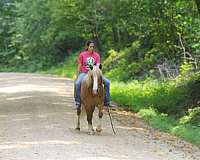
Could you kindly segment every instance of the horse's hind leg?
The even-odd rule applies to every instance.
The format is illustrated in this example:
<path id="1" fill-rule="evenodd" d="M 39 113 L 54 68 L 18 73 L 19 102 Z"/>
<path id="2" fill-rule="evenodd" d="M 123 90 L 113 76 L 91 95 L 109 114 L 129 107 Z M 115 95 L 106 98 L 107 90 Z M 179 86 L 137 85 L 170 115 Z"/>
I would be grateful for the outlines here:
<path id="1" fill-rule="evenodd" d="M 93 113 L 95 108 L 96 107 L 89 107 L 91 108 L 86 110 L 87 115 L 88 127 L 88 134 L 93 135 L 95 134 L 92 124 Z"/>
<path id="2" fill-rule="evenodd" d="M 101 132 L 102 130 L 102 124 L 103 110 L 103 106 L 98 106 L 99 112 L 98 114 L 99 118 L 99 124 L 97 126 L 96 130 L 97 132 Z"/>
<path id="3" fill-rule="evenodd" d="M 77 108 L 77 115 L 78 117 L 76 130 L 80 131 L 80 120 L 81 108 L 79 108 L 81 107 Z"/>

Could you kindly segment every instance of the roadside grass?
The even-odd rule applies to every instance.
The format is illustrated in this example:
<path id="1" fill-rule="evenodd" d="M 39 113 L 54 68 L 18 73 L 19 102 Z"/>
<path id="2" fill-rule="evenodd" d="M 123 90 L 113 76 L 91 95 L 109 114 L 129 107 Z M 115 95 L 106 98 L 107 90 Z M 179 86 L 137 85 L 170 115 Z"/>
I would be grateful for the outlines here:
<path id="1" fill-rule="evenodd" d="M 76 73 L 76 65 L 77 53 L 76 53 L 71 56 L 67 57 L 66 61 L 63 63 L 57 66 L 55 66 L 49 69 L 50 70 L 42 71 L 37 71 L 40 73 L 52 74 L 61 76 L 66 77 L 73 79 L 75 79 Z"/>
<path id="2" fill-rule="evenodd" d="M 153 127 L 169 133 L 178 137 L 194 144 L 200 147 L 200 127 L 191 125 L 192 124 L 182 124 L 178 121 L 180 120 L 176 120 L 173 118 L 168 116 L 168 115 L 156 112 L 153 108 L 150 108 L 146 109 L 142 109 L 138 112 L 139 116 L 140 116 Z"/>
<path id="3" fill-rule="evenodd" d="M 157 81 L 147 81 L 143 83 L 135 81 L 128 83 L 116 82 L 111 82 L 111 92 L 112 100 L 117 103 L 123 105 L 127 106 L 145 120 L 149 124 L 153 127 L 161 130 L 162 131 L 167 132 L 178 137 L 194 144 L 200 147 L 200 127 L 189 123 L 181 123 L 180 119 L 184 117 L 176 118 L 173 116 L 159 111 L 159 105 L 169 106 L 170 111 L 171 110 L 170 105 L 176 105 L 177 99 L 172 96 L 178 97 L 174 94 L 181 94 L 181 92 L 178 93 L 170 90 L 174 90 L 174 83 L 160 83 Z"/>

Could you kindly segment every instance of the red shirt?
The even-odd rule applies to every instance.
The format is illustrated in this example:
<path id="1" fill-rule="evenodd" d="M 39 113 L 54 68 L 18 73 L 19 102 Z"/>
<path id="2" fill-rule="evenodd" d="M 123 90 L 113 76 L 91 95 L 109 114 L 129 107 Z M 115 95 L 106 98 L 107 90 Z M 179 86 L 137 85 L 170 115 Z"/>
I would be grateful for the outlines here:
<path id="1" fill-rule="evenodd" d="M 80 72 L 85 73 L 87 73 L 88 69 L 90 65 L 95 65 L 100 64 L 100 57 L 98 53 L 93 51 L 92 53 L 87 51 L 84 51 L 80 53 L 78 63 L 82 65 L 81 66 Z"/>

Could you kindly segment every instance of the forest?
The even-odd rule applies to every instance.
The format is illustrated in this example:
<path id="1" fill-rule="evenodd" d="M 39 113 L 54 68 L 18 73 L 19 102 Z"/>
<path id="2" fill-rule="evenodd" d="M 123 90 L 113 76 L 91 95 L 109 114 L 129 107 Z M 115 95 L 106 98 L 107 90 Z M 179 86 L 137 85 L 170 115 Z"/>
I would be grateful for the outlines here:
<path id="1" fill-rule="evenodd" d="M 90 39 L 94 40 L 96 45 L 96 50 L 101 54 L 104 74 L 111 80 L 111 90 L 112 100 L 122 105 L 127 106 L 136 112 L 148 122 L 155 127 L 178 136 L 200 146 L 200 70 L 200 0 L 55 0 L 0 0 L 0 67 L 2 72 L 6 71 L 19 72 L 50 72 L 73 78 L 75 70 L 75 62 L 78 54 L 82 50 L 84 50 L 85 42 Z"/>

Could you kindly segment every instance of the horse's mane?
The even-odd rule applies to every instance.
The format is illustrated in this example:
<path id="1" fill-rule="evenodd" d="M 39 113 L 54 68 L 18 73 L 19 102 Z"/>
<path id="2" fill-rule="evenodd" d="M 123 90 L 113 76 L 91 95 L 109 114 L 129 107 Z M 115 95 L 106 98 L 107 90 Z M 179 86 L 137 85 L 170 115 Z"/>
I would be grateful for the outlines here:
<path id="1" fill-rule="evenodd" d="M 103 83 L 102 76 L 103 76 L 101 71 L 98 66 L 93 66 L 93 69 L 88 71 L 87 76 L 86 74 L 86 79 L 85 79 L 88 86 L 91 86 L 93 83 L 92 77 L 94 72 L 96 73 L 98 81 L 98 85 L 99 85 Z"/>

